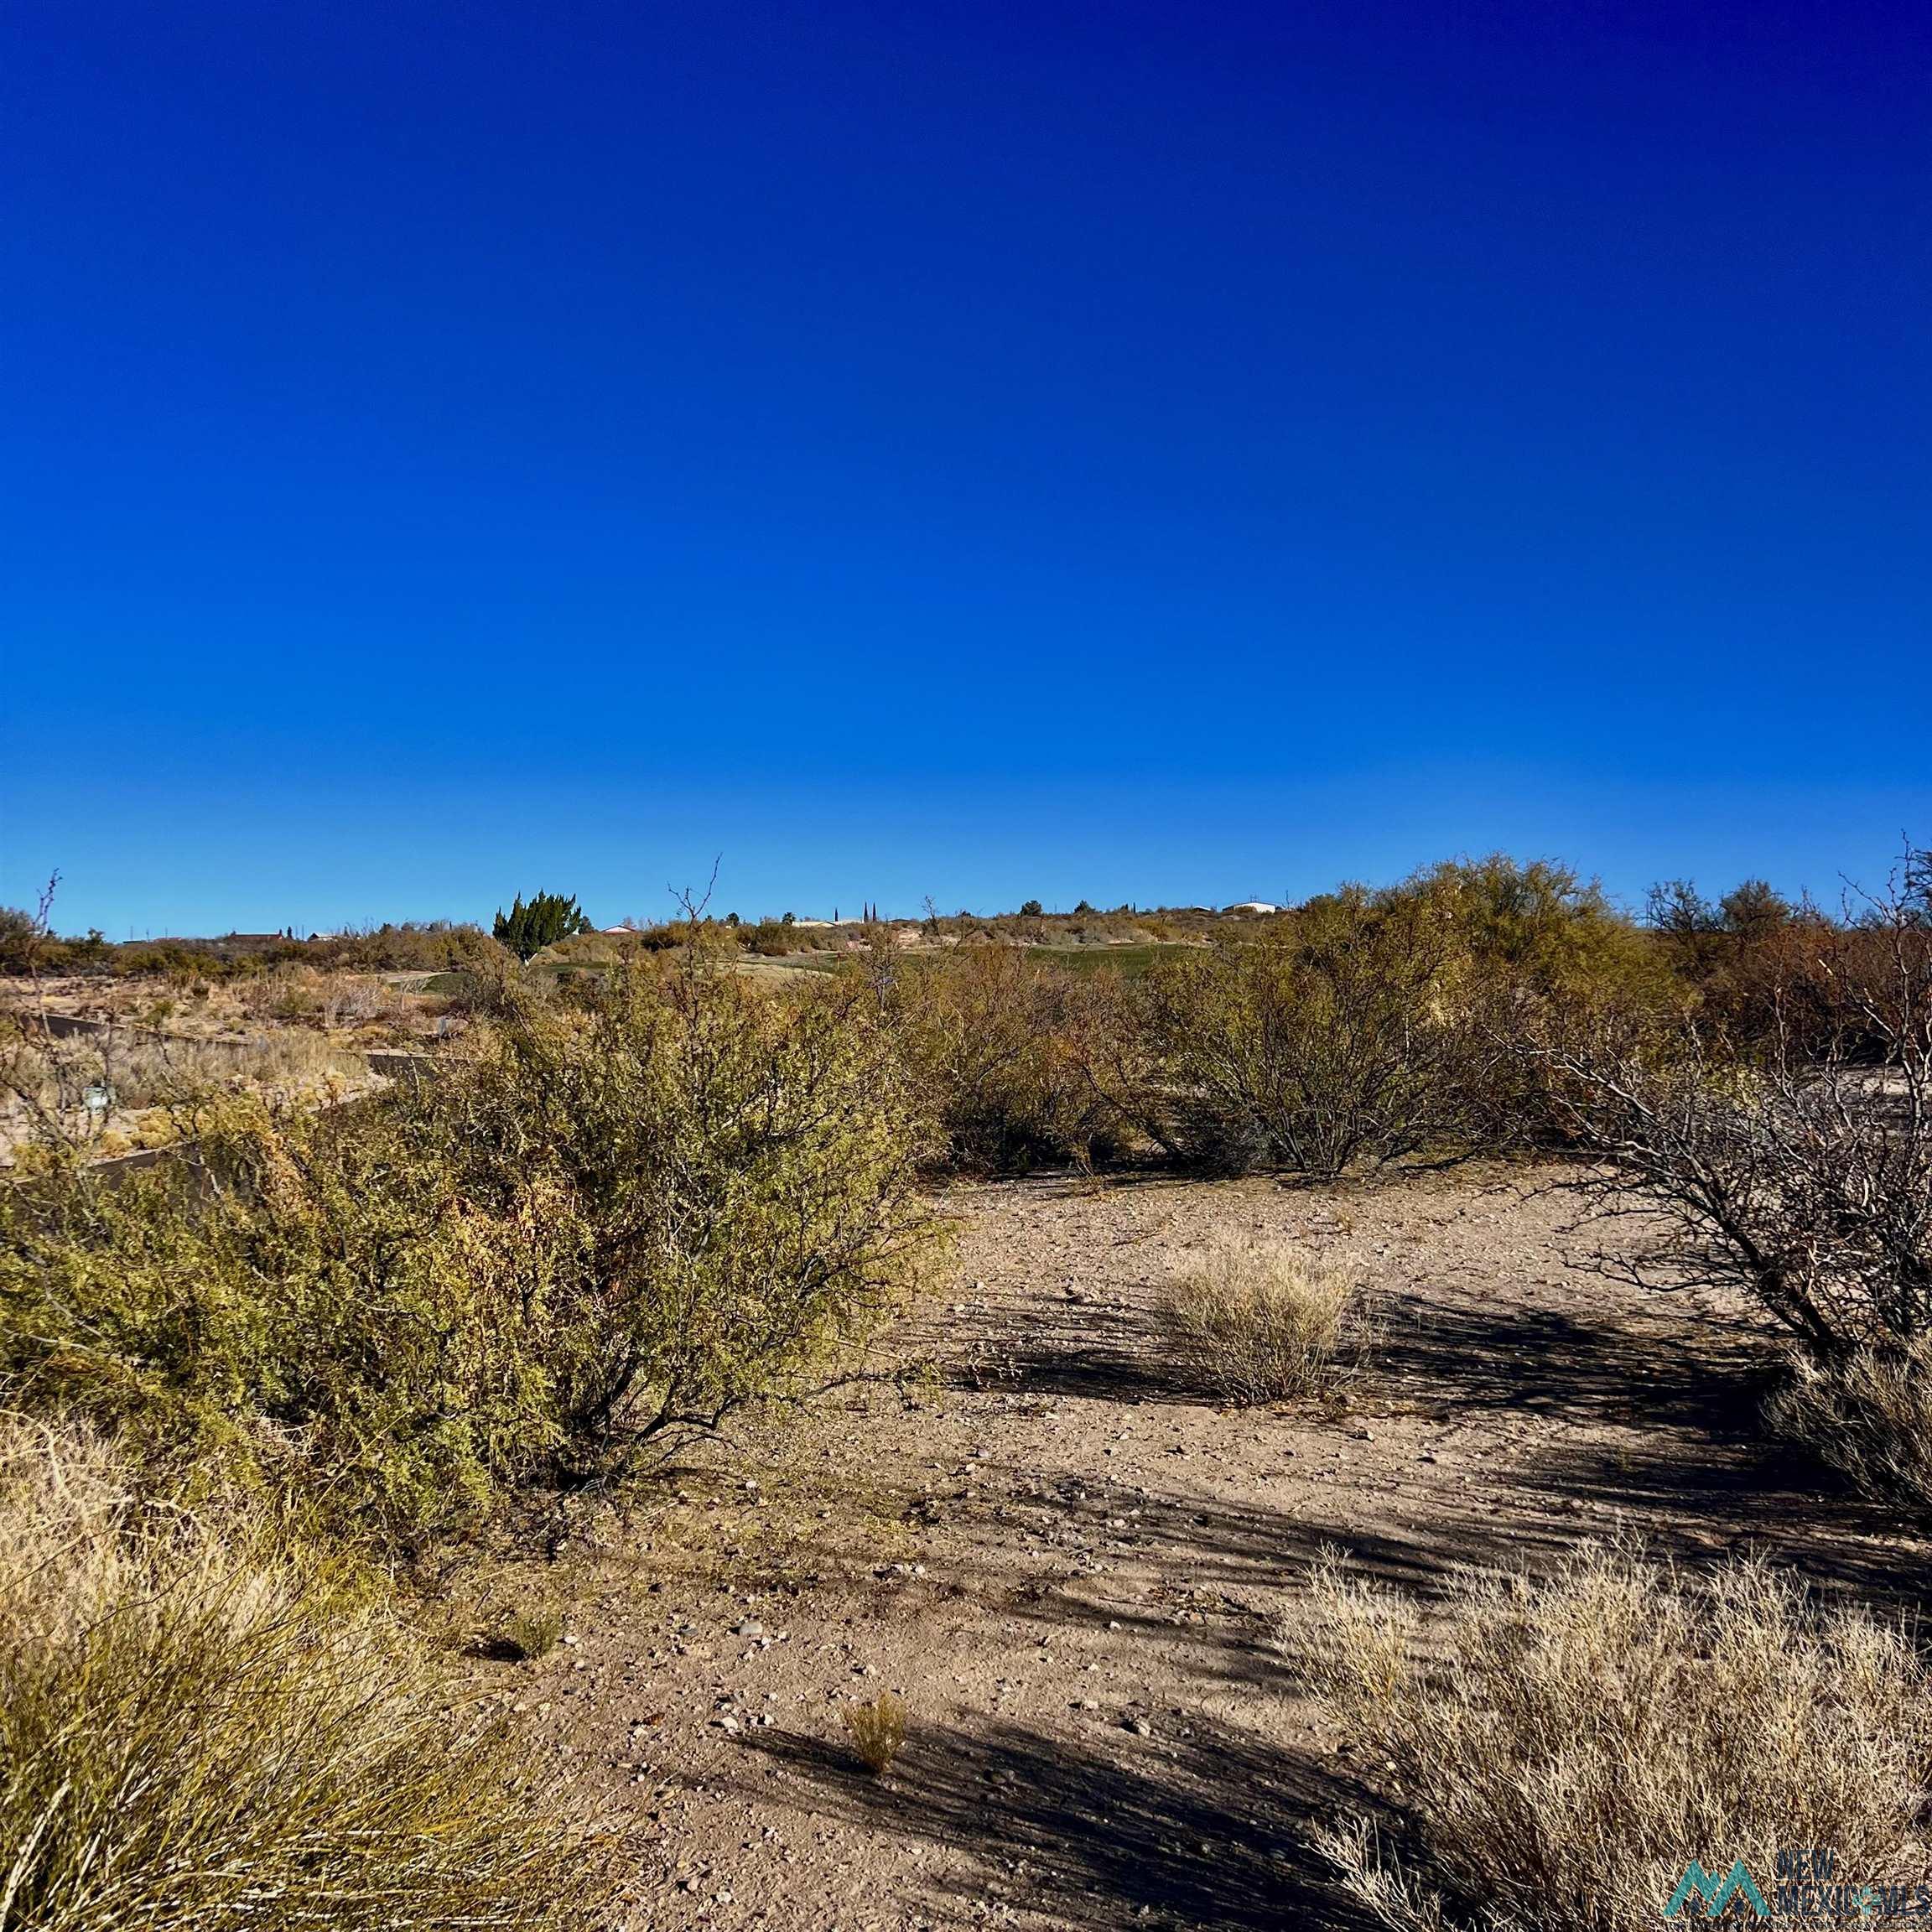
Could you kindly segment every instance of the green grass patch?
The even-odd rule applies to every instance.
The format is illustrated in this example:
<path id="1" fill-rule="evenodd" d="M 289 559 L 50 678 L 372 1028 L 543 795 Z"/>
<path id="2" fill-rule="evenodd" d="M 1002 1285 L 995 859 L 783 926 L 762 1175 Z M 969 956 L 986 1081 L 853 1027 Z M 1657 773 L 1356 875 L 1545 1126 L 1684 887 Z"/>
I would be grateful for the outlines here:
<path id="1" fill-rule="evenodd" d="M 1025 948 L 1028 955 L 1050 964 L 1083 973 L 1109 969 L 1130 978 L 1145 974 L 1157 958 L 1191 949 L 1182 944 L 1157 943 L 1135 945 L 1065 946 L 1042 944 Z"/>

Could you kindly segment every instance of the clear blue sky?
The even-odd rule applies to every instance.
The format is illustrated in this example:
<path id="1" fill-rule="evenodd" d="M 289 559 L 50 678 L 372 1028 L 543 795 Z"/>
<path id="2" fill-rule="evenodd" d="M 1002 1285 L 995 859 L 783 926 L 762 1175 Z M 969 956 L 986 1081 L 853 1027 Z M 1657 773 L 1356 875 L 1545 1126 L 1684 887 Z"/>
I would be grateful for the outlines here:
<path id="1" fill-rule="evenodd" d="M 1660 875 L 1813 886 L 1882 873 L 1903 829 L 1932 840 L 1928 571 L 1932 558 L 1932 15 L 1920 4 L 1398 5 L 558 3 L 13 0 L 0 16 L 0 901 L 63 870 L 62 927 L 190 932 L 490 911 L 521 888 L 575 891 L 598 917 L 654 914 L 721 853 L 719 910 L 1219 900 L 1385 877 L 1460 850 L 1569 857 L 1630 896 Z"/>

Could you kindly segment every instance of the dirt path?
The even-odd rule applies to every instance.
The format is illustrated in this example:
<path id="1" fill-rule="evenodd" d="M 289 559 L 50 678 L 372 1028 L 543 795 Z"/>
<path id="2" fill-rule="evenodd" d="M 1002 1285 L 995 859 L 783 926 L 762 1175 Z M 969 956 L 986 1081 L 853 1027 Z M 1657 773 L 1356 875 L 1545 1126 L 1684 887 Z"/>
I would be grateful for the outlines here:
<path id="1" fill-rule="evenodd" d="M 479 1684 L 523 1713 L 533 1748 L 560 1752 L 600 1801 L 641 1821 L 626 1903 L 636 1927 L 1258 1927 L 1353 1922 L 1301 1841 L 1306 1820 L 1346 1800 L 1349 1775 L 1272 1639 L 1311 1555 L 1333 1544 L 1376 1575 L 1429 1591 L 1457 1563 L 1542 1563 L 1579 1538 L 1628 1526 L 1687 1556 L 1766 1546 L 1829 1586 L 1885 1594 L 1924 1583 L 1926 1550 L 1762 1447 L 1752 1427 L 1748 1342 L 1579 1267 L 1592 1239 L 1565 1233 L 1571 1204 L 1508 1176 L 1459 1175 L 1358 1193 L 1288 1191 L 1271 1184 L 1023 1182 L 958 1191 L 951 1202 L 965 1225 L 956 1287 L 896 1341 L 934 1373 L 823 1404 L 755 1477 L 689 1471 L 613 1536 L 590 1595 L 580 1585 L 566 1649 Z M 1249 1228 L 1359 1259 L 1385 1297 L 1379 1364 L 1339 1415 L 1218 1410 L 1175 1379 L 1150 1312 L 1157 1285 L 1216 1235 Z M 837 1706 L 891 1687 L 911 1709 L 909 1743 L 887 1779 L 866 1778 L 847 1751 Z"/>

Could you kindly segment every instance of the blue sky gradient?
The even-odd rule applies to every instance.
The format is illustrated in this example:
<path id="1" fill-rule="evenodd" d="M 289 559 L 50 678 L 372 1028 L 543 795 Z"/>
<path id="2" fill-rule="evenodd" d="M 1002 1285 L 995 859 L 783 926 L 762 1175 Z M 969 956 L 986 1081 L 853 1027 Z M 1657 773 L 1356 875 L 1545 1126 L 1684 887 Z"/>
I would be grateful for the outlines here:
<path id="1" fill-rule="evenodd" d="M 1492 848 L 1576 861 L 1628 899 L 1665 875 L 1836 891 L 1932 834 L 1927 563 L 1932 556 L 1932 16 L 1913 6 L 967 5 L 141 5 L 19 0 L 0 18 L 0 188 L 10 298 L 0 319 L 0 901 L 22 902 L 59 866 L 63 928 L 173 932 L 489 913 L 521 889 L 575 891 L 599 919 L 656 916 L 720 854 L 720 911 L 1199 901 L 1297 893 Z"/>

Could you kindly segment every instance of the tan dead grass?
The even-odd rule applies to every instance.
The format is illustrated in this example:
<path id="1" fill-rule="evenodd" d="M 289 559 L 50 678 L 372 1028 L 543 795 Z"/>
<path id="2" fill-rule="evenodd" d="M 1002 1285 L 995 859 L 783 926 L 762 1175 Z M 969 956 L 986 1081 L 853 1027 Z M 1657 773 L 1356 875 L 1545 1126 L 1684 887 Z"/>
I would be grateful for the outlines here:
<path id="1" fill-rule="evenodd" d="M 1305 1636 L 1312 1675 L 1346 1727 L 1354 1752 L 1409 1827 L 1390 1840 L 1363 1819 L 1339 1824 L 1320 1841 L 1357 1895 L 1389 1925 L 1413 1929 L 1479 1922 L 1485 1927 L 1624 1929 L 1656 1924 L 1692 1857 L 1722 1877 L 1741 1858 L 1762 1888 L 1775 1883 L 1780 1849 L 1829 1847 L 1842 1879 L 1872 1884 L 1924 1879 L 1932 1866 L 1923 1815 L 1932 1746 L 1932 1676 L 1908 1632 L 1861 1608 L 1820 1609 L 1796 1578 L 1760 1561 L 1735 1561 L 1696 1578 L 1619 1546 L 1576 1553 L 1545 1582 L 1465 1576 L 1435 1629 L 1410 1601 L 1356 1579 L 1336 1560 L 1317 1567 Z"/>
<path id="2" fill-rule="evenodd" d="M 1365 1337 L 1365 1292 L 1360 1274 L 1348 1265 L 1312 1257 L 1282 1242 L 1227 1240 L 1211 1249 L 1201 1264 L 1166 1285 L 1158 1306 L 1162 1322 L 1182 1363 L 1190 1371 L 1230 1402 L 1247 1405 L 1309 1396 L 1332 1388 L 1353 1368 Z"/>
<path id="3" fill-rule="evenodd" d="M 1888 1349 L 1867 1345 L 1829 1364 L 1795 1357 L 1791 1365 L 1793 1379 L 1768 1404 L 1768 1420 L 1778 1432 L 1805 1444 L 1868 1496 L 1905 1505 L 1919 1513 L 1932 1512 L 1932 1336 L 1922 1334 L 1902 1347 Z"/>
<path id="4" fill-rule="evenodd" d="M 586 1922 L 587 1841 L 552 1813 L 550 1795 L 497 1739 L 442 1716 L 443 1692 L 425 1654 L 378 1608 L 339 1601 L 272 1550 L 218 1537 L 191 1516 L 135 1502 L 117 1459 L 96 1437 L 0 1416 L 0 1924 L 44 1932 L 223 1932 L 294 1923 L 310 1929 L 567 1928 Z"/>

